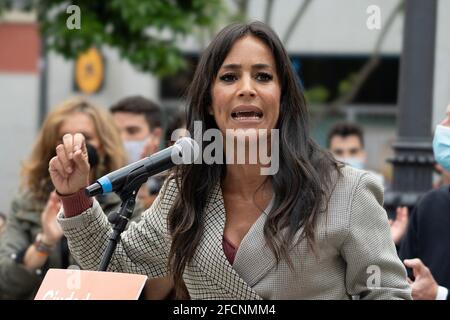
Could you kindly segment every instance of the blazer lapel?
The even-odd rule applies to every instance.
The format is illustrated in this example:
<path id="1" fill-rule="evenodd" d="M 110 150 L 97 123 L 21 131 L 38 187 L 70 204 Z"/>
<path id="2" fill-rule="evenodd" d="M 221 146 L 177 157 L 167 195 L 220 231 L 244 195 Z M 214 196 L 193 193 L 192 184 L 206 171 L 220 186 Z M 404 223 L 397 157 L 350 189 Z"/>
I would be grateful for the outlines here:
<path id="1" fill-rule="evenodd" d="M 221 189 L 219 183 L 211 193 L 206 206 L 204 217 L 204 233 L 201 239 L 193 259 L 198 267 L 210 278 L 236 299 L 262 299 L 258 295 L 239 275 L 233 268 L 228 261 L 224 253 L 222 244 L 226 213 Z"/>
<path id="2" fill-rule="evenodd" d="M 233 267 L 248 285 L 252 287 L 256 284 L 276 265 L 276 261 L 275 257 L 270 249 L 266 244 L 263 231 L 268 212 L 263 212 L 261 215 L 249 230 L 241 242 L 234 261 Z"/>

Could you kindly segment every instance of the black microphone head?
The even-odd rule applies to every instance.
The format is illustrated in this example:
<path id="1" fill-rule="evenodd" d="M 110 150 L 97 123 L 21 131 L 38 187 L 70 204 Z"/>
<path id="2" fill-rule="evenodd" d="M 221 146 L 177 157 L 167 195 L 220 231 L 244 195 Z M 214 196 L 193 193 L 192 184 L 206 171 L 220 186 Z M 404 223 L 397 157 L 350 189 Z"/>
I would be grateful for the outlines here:
<path id="1" fill-rule="evenodd" d="M 85 189 L 85 194 L 90 197 L 92 197 L 102 193 L 103 192 L 102 187 L 98 182 L 95 182 L 95 183 L 91 185 L 86 188 Z"/>

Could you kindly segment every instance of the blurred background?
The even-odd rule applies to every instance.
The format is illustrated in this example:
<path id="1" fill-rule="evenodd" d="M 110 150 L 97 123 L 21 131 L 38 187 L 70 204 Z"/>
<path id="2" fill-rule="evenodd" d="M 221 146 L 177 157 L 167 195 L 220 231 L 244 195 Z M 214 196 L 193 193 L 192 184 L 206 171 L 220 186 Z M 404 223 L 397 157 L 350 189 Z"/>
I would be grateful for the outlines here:
<path id="1" fill-rule="evenodd" d="M 8 212 L 11 199 L 19 184 L 20 164 L 30 152 L 37 133 L 46 114 L 62 101 L 75 96 L 83 96 L 102 107 L 108 108 L 123 97 L 138 94 L 156 101 L 162 106 L 164 118 L 184 107 L 183 95 L 190 81 L 200 54 L 214 34 L 224 26 L 234 21 L 260 20 L 269 24 L 279 35 L 286 47 L 307 97 L 312 118 L 314 139 L 326 148 L 327 133 L 335 123 L 343 120 L 358 124 L 364 129 L 367 158 L 366 167 L 383 175 L 387 185 L 393 184 L 393 164 L 386 160 L 395 157 L 394 141 L 398 141 L 400 122 L 407 113 L 405 100 L 399 104 L 402 51 L 405 39 L 405 2 L 417 3 L 419 1 L 387 0 L 219 0 L 162 1 L 157 0 L 61 1 L 0 1 L 0 155 L 0 211 Z M 423 113 L 427 114 L 427 122 L 420 132 L 427 132 L 422 137 L 430 143 L 433 128 L 444 116 L 450 95 L 450 0 L 436 0 L 436 11 L 418 18 L 409 24 L 410 32 L 422 28 L 422 23 L 435 25 L 435 46 L 429 49 L 427 57 L 432 63 L 434 71 L 420 84 L 421 72 L 408 74 L 420 82 L 415 84 L 430 93 L 428 102 L 411 111 L 424 110 L 409 117 L 410 126 L 414 127 L 414 116 L 421 121 Z"/>

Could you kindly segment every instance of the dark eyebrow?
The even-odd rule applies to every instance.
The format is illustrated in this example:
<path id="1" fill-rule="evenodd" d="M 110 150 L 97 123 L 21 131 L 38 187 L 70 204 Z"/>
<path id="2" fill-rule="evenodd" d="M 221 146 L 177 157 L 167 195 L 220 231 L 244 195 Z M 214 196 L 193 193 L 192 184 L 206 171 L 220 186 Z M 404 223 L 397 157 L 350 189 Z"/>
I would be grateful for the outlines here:
<path id="1" fill-rule="evenodd" d="M 242 66 L 239 64 L 226 64 L 228 65 L 223 65 L 222 68 L 225 69 L 233 70 L 240 69 Z M 267 64 L 261 63 L 256 64 L 252 65 L 252 68 L 258 69 L 271 68 L 271 66 Z"/>
<path id="2" fill-rule="evenodd" d="M 130 129 L 141 128 L 137 125 L 129 125 L 125 126 L 126 129 Z"/>
<path id="3" fill-rule="evenodd" d="M 241 65 L 239 64 L 226 64 L 228 65 L 223 65 L 222 68 L 225 69 L 231 69 L 233 70 L 242 68 L 241 67 Z"/>
<path id="4" fill-rule="evenodd" d="M 261 63 L 260 64 L 256 64 L 252 66 L 252 68 L 259 69 L 266 69 L 264 68 L 270 69 L 271 67 L 270 65 Z"/>

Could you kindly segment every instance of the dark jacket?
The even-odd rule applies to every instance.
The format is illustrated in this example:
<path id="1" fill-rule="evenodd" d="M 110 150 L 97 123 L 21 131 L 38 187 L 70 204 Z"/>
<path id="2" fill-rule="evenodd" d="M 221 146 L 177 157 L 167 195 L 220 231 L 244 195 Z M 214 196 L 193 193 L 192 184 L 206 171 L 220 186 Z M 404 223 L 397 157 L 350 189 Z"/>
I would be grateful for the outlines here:
<path id="1" fill-rule="evenodd" d="M 35 241 L 37 234 L 42 231 L 41 220 L 41 214 L 45 207 L 46 202 L 38 201 L 32 197 L 31 193 L 27 192 L 19 192 L 14 198 L 8 220 L 7 226 L 3 234 L 0 238 L 0 299 L 29 299 L 34 297 L 48 268 L 66 268 L 71 265 L 76 265 L 75 261 L 70 254 L 65 237 L 59 242 L 43 267 L 32 272 L 26 269 L 22 264 L 25 253 L 29 246 Z M 114 194 L 108 194 L 97 198 L 100 204 L 107 214 L 117 210 L 120 204 L 120 198 Z M 143 208 L 137 205 L 131 221 L 138 221 Z"/>
<path id="2" fill-rule="evenodd" d="M 430 191 L 422 197 L 411 213 L 408 227 L 406 235 L 402 242 L 399 255 L 403 259 L 420 258 L 423 262 L 430 270 L 433 276 L 439 285 L 450 289 L 450 186 L 445 186 L 438 189 Z M 409 276 L 412 276 L 410 270 L 408 270 Z M 448 297 L 450 300 L 450 293 Z"/>

